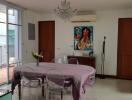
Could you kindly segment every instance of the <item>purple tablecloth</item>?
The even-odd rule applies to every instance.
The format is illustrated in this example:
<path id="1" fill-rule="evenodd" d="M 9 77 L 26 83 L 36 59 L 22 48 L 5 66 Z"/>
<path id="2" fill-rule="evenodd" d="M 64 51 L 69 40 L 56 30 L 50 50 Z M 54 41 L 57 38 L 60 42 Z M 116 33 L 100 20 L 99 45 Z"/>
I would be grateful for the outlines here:
<path id="1" fill-rule="evenodd" d="M 81 94 L 85 88 L 86 86 L 87 85 L 88 85 L 91 80 L 91 76 L 95 76 L 95 69 L 92 67 L 84 65 L 70 64 L 64 64 L 48 63 L 39 63 L 39 67 L 38 65 L 37 67 L 35 63 L 28 63 L 30 64 L 26 64 L 19 67 L 16 67 L 14 70 L 14 76 L 12 82 L 12 89 L 14 89 L 17 84 L 17 83 L 19 79 L 20 76 L 21 78 L 21 75 L 25 75 L 31 78 L 39 77 L 40 76 L 44 75 L 50 77 L 48 76 L 52 77 L 63 78 L 61 77 L 66 78 L 72 78 L 74 84 L 72 89 L 73 97 L 74 100 L 81 100 Z"/>

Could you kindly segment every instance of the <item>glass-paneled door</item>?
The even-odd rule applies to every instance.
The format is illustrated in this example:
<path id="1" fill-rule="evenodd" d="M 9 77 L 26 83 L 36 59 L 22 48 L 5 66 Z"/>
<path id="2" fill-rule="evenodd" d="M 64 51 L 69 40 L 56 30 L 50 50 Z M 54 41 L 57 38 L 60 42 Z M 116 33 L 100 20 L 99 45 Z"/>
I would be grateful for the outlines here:
<path id="1" fill-rule="evenodd" d="M 13 73 L 13 71 L 14 67 L 18 65 L 20 56 L 19 53 L 19 34 L 21 27 L 19 18 L 19 14 L 18 10 L 17 10 L 13 8 L 8 8 L 8 33 L 7 31 L 8 35 L 8 53 L 9 67 L 9 80 L 11 80 Z"/>
<path id="2" fill-rule="evenodd" d="M 0 84 L 7 82 L 12 79 L 13 71 L 14 67 L 18 65 L 20 61 L 19 58 L 20 60 L 20 33 L 21 29 L 20 18 L 20 13 L 17 9 L 5 6 L 5 5 L 0 4 Z"/>
<path id="3" fill-rule="evenodd" d="M 0 5 L 0 84 L 4 83 L 8 81 L 7 66 L 8 62 L 7 64 L 7 19 L 6 6 L 1 4 Z"/>

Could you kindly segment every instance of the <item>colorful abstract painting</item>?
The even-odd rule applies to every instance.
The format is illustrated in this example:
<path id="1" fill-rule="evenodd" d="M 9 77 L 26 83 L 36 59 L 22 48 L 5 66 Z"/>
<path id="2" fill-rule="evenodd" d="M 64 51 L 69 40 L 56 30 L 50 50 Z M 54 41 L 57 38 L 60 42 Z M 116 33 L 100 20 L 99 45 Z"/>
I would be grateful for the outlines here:
<path id="1" fill-rule="evenodd" d="M 84 50 L 93 51 L 93 26 L 77 26 L 75 27 L 74 28 L 74 49 L 77 50 Z"/>

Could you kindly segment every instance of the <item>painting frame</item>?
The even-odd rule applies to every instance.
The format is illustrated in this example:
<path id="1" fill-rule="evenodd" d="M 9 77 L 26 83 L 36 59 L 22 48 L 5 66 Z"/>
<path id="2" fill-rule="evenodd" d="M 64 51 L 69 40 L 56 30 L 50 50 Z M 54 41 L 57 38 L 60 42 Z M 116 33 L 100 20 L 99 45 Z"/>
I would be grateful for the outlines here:
<path id="1" fill-rule="evenodd" d="M 89 25 L 85 26 L 74 26 L 74 50 L 83 50 L 91 52 L 93 52 L 93 26 L 87 26 Z"/>

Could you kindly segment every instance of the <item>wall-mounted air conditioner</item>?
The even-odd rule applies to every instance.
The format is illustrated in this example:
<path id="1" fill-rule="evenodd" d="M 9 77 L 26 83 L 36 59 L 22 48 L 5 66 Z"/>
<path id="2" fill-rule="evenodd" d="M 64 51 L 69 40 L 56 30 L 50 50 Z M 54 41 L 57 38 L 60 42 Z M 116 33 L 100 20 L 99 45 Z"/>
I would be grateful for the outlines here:
<path id="1" fill-rule="evenodd" d="M 96 15 L 76 15 L 71 18 L 71 22 L 95 22 L 96 20 Z"/>

